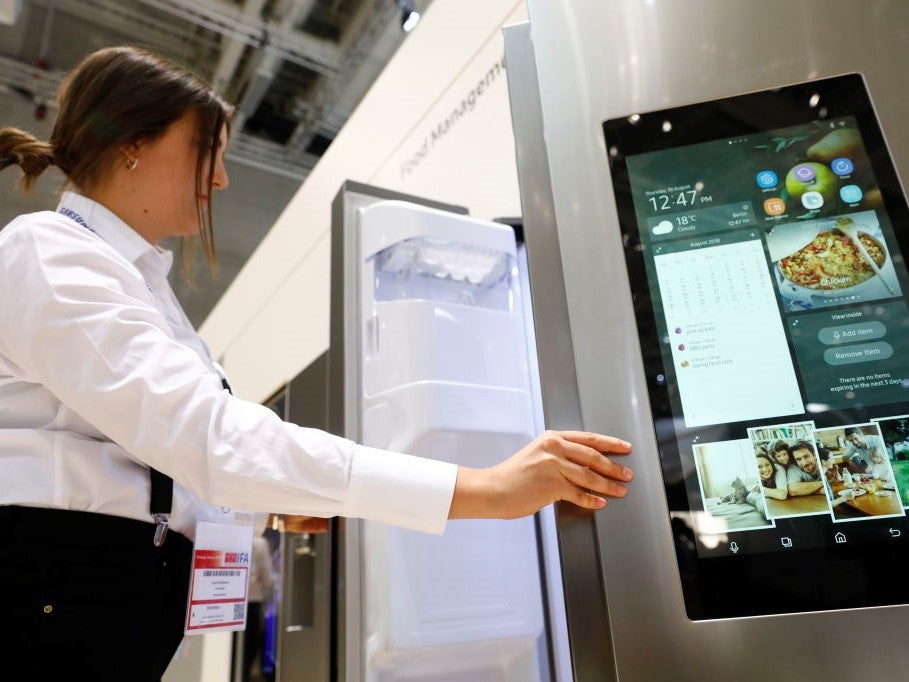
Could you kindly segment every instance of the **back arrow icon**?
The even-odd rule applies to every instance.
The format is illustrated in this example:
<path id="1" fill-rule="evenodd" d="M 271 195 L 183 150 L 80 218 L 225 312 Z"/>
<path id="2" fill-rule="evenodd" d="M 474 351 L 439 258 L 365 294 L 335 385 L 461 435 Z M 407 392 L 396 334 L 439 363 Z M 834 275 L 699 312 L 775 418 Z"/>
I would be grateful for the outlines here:
<path id="1" fill-rule="evenodd" d="M 890 527 L 889 532 L 893 538 L 896 538 L 901 536 L 901 532 L 899 529 L 891 528 Z"/>

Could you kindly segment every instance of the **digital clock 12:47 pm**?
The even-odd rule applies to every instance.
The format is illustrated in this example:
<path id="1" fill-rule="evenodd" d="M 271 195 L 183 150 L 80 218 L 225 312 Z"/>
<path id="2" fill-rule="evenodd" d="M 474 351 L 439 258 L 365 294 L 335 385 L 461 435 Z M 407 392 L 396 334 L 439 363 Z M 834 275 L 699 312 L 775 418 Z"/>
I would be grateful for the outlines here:
<path id="1" fill-rule="evenodd" d="M 670 211 L 676 211 L 688 207 L 692 207 L 696 204 L 701 205 L 712 203 L 713 197 L 709 195 L 704 195 L 698 196 L 698 189 L 692 189 L 676 192 L 669 192 L 656 194 L 647 198 L 653 211 L 657 212 Z"/>

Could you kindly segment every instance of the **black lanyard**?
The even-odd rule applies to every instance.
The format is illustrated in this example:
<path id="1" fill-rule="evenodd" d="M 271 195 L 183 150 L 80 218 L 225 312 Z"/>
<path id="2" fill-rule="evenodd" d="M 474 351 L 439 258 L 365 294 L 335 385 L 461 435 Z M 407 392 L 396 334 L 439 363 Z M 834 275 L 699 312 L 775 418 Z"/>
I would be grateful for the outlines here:
<path id="1" fill-rule="evenodd" d="M 154 546 L 161 546 L 166 538 L 169 522 L 169 518 L 172 505 L 173 489 L 173 479 L 150 467 L 151 486 L 150 505 L 150 512 L 157 525 L 154 537 Z M 222 377 L 221 381 L 223 390 L 233 393 L 226 379 Z"/>

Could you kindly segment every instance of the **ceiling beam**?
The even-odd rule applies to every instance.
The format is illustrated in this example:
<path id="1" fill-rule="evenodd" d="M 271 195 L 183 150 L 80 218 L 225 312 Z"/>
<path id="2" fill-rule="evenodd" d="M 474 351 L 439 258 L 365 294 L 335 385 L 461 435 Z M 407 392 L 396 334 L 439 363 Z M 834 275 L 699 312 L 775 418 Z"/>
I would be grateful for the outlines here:
<path id="1" fill-rule="evenodd" d="M 235 119 L 235 125 L 238 130 L 242 128 L 245 119 L 253 115 L 273 82 L 282 61 L 282 54 L 276 50 L 267 47 L 257 55 L 258 61 L 255 67 L 241 99 L 236 108 Z M 286 31 L 306 19 L 315 4 L 315 0 L 286 0 L 283 8 L 283 14 L 280 19 L 279 28 Z"/>
<path id="2" fill-rule="evenodd" d="M 238 40 L 224 37 L 222 41 L 222 50 L 212 80 L 212 84 L 217 91 L 225 93 L 233 78 L 245 48 L 246 44 Z M 266 0 L 246 0 L 242 11 L 244 17 L 251 19 L 259 19 Z"/>
<path id="3" fill-rule="evenodd" d="M 13 88 L 20 92 L 30 94 L 35 103 L 48 105 L 56 107 L 56 93 L 65 74 L 59 71 L 49 71 L 12 59 L 0 56 L 0 84 Z"/>
<path id="4" fill-rule="evenodd" d="M 295 63 L 319 73 L 329 75 L 338 71 L 341 59 L 340 49 L 334 43 L 269 21 L 244 17 L 242 11 L 222 0 L 138 0 L 145 4 L 194 23 L 206 29 L 254 47 L 276 51 L 281 59 Z"/>
<path id="5" fill-rule="evenodd" d="M 352 22 L 351 33 L 347 41 L 339 73 L 332 78 L 322 78 L 308 100 L 296 102 L 296 113 L 300 120 L 287 143 L 289 156 L 305 155 L 307 149 L 317 134 L 337 133 L 349 114 L 334 112 L 339 101 L 352 98 L 347 90 L 354 87 L 363 89 L 353 97 L 358 101 L 371 85 L 372 80 L 364 81 L 354 77 L 369 56 L 377 51 L 388 50 L 388 54 L 381 57 L 382 68 L 401 41 L 394 41 L 390 44 L 380 40 L 386 33 L 390 23 L 395 23 L 398 12 L 398 3 L 380 0 L 364 3 L 362 10 Z"/>
<path id="6" fill-rule="evenodd" d="M 96 24 L 142 44 L 157 46 L 171 54 L 186 57 L 192 56 L 191 50 L 192 46 L 200 46 L 207 51 L 217 49 L 217 43 L 212 36 L 190 35 L 189 25 L 163 21 L 152 17 L 138 9 L 118 0 L 29 0 L 29 4 L 46 8 L 54 7 L 58 10 L 78 19 Z"/>

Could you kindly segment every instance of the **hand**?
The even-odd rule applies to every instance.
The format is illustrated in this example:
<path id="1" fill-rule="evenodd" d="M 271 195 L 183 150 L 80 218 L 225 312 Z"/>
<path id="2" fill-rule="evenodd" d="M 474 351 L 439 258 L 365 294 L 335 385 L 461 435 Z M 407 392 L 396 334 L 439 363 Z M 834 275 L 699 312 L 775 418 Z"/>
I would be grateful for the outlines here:
<path id="1" fill-rule="evenodd" d="M 329 519 L 327 518 L 296 515 L 282 515 L 280 516 L 270 515 L 268 520 L 267 527 L 276 528 L 282 532 L 303 533 L 309 534 L 324 533 L 328 531 L 329 527 Z"/>
<path id="2" fill-rule="evenodd" d="M 618 481 L 627 482 L 633 478 L 632 470 L 613 462 L 604 453 L 623 455 L 630 453 L 631 445 L 619 439 L 594 433 L 570 431 L 547 431 L 505 461 L 486 469 L 459 467 L 456 487 L 448 518 L 492 518 L 511 519 L 529 515 L 558 500 L 566 500 L 583 508 L 596 510 L 606 506 L 606 499 L 587 490 L 611 497 L 625 497 L 627 488 Z"/>

